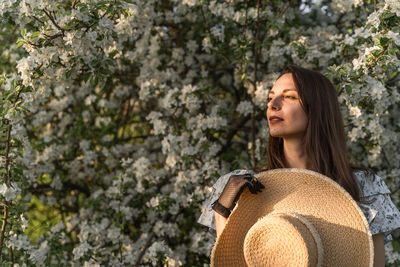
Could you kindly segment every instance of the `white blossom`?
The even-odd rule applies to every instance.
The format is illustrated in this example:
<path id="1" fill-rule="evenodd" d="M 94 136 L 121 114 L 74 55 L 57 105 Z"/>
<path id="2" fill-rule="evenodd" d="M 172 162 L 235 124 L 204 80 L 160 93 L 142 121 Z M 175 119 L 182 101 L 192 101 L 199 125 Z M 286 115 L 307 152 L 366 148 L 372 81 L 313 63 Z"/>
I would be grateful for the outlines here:
<path id="1" fill-rule="evenodd" d="M 223 41 L 225 36 L 224 31 L 224 27 L 221 23 L 221 25 L 217 25 L 211 28 L 211 34 L 215 37 L 221 41 Z"/>
<path id="2" fill-rule="evenodd" d="M 245 116 L 251 113 L 252 113 L 253 110 L 252 105 L 250 101 L 243 101 L 239 103 L 236 109 L 239 113 Z"/>
<path id="3" fill-rule="evenodd" d="M 385 7 L 386 7 L 398 16 L 400 16 L 400 5 L 399 1 L 395 0 L 385 0 Z"/>
<path id="4" fill-rule="evenodd" d="M 31 75 L 32 71 L 37 65 L 35 61 L 34 61 L 32 57 L 21 58 L 17 63 L 17 67 L 18 71 L 21 75 L 22 81 L 23 79 L 23 84 L 27 86 L 31 85 Z"/>
<path id="5" fill-rule="evenodd" d="M 11 183 L 10 186 L 6 186 L 8 185 L 4 183 L 0 185 L 0 194 L 8 201 L 15 200 L 19 194 L 20 194 L 21 190 L 16 183 Z"/>
<path id="6" fill-rule="evenodd" d="M 25 230 L 28 226 L 28 221 L 24 216 L 22 213 L 20 216 L 22 230 L 25 231 Z"/>
<path id="7" fill-rule="evenodd" d="M 30 245 L 30 242 L 27 236 L 22 234 L 20 235 L 10 232 L 10 237 L 8 241 L 7 242 L 7 246 L 14 249 L 19 250 L 24 249 L 22 250 L 26 250 L 29 249 Z"/>
<path id="8" fill-rule="evenodd" d="M 394 251 L 392 242 L 388 242 L 384 244 L 385 250 L 385 258 L 387 263 L 393 264 L 400 261 L 400 253 L 396 251 Z"/>
<path id="9" fill-rule="evenodd" d="M 47 253 L 49 252 L 50 248 L 47 240 L 44 240 L 40 245 L 38 249 L 34 249 L 30 251 L 30 254 L 29 259 L 33 261 L 32 262 L 39 266 L 44 266 L 46 258 L 47 258 Z"/>
<path id="10" fill-rule="evenodd" d="M 370 14 L 368 18 L 367 23 L 370 23 L 373 27 L 378 28 L 380 24 L 379 14 L 380 15 L 378 12 L 374 12 Z"/>
<path id="11" fill-rule="evenodd" d="M 92 249 L 94 248 L 90 245 L 85 241 L 85 242 L 79 244 L 79 246 L 73 249 L 73 253 L 75 261 L 76 260 L 82 257 L 87 252 Z"/>

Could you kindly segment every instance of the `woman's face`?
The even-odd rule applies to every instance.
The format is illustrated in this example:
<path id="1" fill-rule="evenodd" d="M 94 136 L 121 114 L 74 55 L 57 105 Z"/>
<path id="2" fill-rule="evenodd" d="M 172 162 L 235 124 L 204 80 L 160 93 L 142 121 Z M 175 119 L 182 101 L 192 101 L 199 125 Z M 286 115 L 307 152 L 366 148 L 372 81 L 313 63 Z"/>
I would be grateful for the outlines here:
<path id="1" fill-rule="evenodd" d="M 302 137 L 307 126 L 308 118 L 301 105 L 301 101 L 294 83 L 291 72 L 281 76 L 275 83 L 269 93 L 267 115 L 270 131 L 270 135 L 275 137 L 290 138 L 300 138 Z"/>

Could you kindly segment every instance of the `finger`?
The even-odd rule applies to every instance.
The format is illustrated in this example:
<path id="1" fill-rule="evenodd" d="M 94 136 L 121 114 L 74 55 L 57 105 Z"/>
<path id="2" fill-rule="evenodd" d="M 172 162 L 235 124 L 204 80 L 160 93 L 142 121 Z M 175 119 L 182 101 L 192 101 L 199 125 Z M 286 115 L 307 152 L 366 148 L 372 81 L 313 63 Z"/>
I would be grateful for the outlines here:
<path id="1" fill-rule="evenodd" d="M 260 192 L 262 191 L 262 189 L 259 183 L 254 183 L 254 186 L 257 191 Z"/>
<path id="2" fill-rule="evenodd" d="M 249 182 L 253 181 L 252 180 L 252 178 L 248 176 L 246 176 L 242 178 Z"/>
<path id="3" fill-rule="evenodd" d="M 257 180 L 257 181 L 260 185 L 261 188 L 265 188 L 265 187 L 261 182 Z"/>
<path id="4" fill-rule="evenodd" d="M 243 180 L 244 179 L 247 181 L 251 182 L 253 179 L 251 176 L 252 175 L 246 174 L 247 175 L 243 176 Z"/>
<path id="5" fill-rule="evenodd" d="M 264 188 L 266 187 L 257 179 L 255 177 L 253 182 L 256 186 L 257 184 L 257 187 Z"/>
<path id="6" fill-rule="evenodd" d="M 248 183 L 247 185 L 249 189 L 249 191 L 253 194 L 257 194 L 257 190 L 252 183 Z"/>
<path id="7" fill-rule="evenodd" d="M 260 189 L 264 189 L 265 187 L 261 182 L 257 181 L 257 184 Z"/>

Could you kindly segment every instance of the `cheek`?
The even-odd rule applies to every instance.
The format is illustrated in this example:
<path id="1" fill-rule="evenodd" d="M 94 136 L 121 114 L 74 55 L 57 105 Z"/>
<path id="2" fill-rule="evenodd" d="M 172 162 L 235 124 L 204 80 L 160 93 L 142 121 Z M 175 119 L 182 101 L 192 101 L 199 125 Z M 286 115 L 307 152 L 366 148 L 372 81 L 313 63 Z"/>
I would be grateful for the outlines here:
<path id="1" fill-rule="evenodd" d="M 307 126 L 308 120 L 307 116 L 304 111 L 300 106 L 299 106 L 294 109 L 292 115 L 293 113 L 293 121 L 292 121 L 297 127 L 295 128 L 301 128 L 299 129 L 305 130 L 306 126 Z"/>

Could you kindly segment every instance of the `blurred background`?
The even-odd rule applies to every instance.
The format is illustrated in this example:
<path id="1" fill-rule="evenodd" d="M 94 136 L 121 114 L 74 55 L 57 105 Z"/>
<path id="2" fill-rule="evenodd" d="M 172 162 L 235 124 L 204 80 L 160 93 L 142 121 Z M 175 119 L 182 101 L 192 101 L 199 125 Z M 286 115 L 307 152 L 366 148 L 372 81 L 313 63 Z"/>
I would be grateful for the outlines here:
<path id="1" fill-rule="evenodd" d="M 265 114 L 267 95 L 279 73 L 287 64 L 294 64 L 319 71 L 329 77 L 335 84 L 341 105 L 352 163 L 373 168 L 385 181 L 392 192 L 391 199 L 400 207 L 400 113 L 398 104 L 400 99 L 400 2 L 396 0 L 346 0 L 326 1 L 228 0 L 224 1 L 192 0 L 142 0 L 122 1 L 86 0 L 60 1 L 38 0 L 1 0 L 0 5 L 0 73 L 0 113 L 0 168 L 2 183 L 0 187 L 1 218 L 0 253 L 2 266 L 207 266 L 216 234 L 196 222 L 217 178 L 234 169 L 249 168 L 265 162 L 268 126 Z M 392 241 L 385 244 L 387 266 L 398 266 L 400 262 L 399 232 L 394 232 Z"/>

